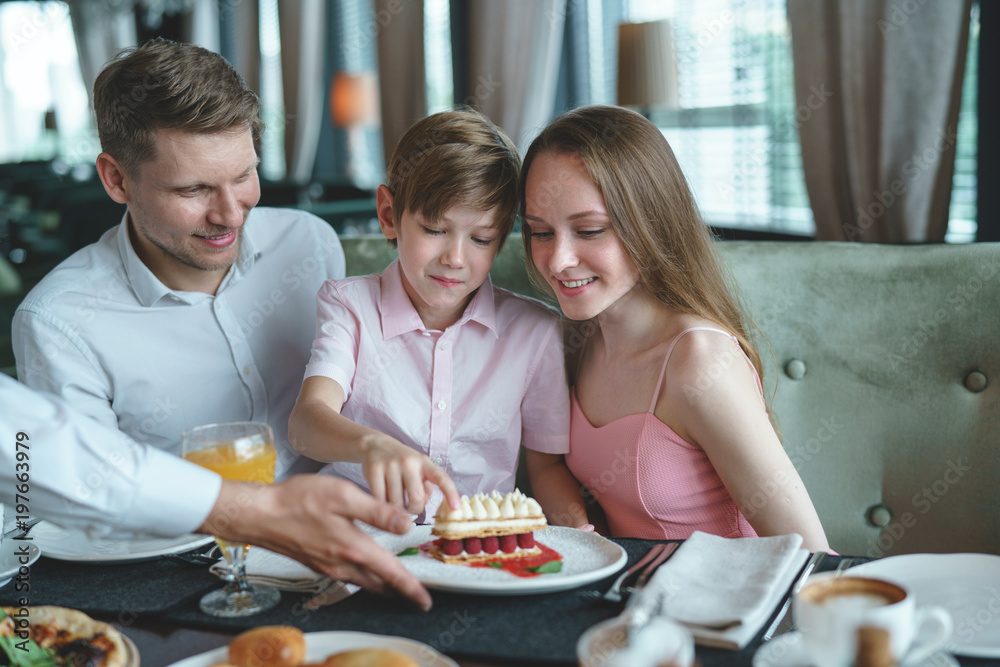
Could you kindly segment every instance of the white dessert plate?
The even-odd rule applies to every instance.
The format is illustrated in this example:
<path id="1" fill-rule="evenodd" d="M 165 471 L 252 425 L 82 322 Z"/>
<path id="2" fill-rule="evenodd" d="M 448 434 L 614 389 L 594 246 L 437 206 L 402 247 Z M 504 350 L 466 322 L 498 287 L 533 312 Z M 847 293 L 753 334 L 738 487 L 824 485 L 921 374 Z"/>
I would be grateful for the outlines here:
<path id="1" fill-rule="evenodd" d="M 46 557 L 66 561 L 112 563 L 134 562 L 154 559 L 160 556 L 185 552 L 213 542 L 214 538 L 210 536 L 191 534 L 173 538 L 146 537 L 129 540 L 91 539 L 82 531 L 65 529 L 43 520 L 33 529 L 31 535 Z"/>
<path id="2" fill-rule="evenodd" d="M 9 583 L 14 576 L 18 574 L 22 566 L 30 566 L 40 557 L 41 552 L 38 546 L 27 540 L 17 540 L 9 537 L 0 542 L 0 588 Z M 22 563 L 21 560 L 24 556 L 22 546 L 28 546 L 27 562 Z"/>
<path id="3" fill-rule="evenodd" d="M 791 631 L 770 640 L 761 645 L 752 658 L 752 667 L 813 667 L 805 654 L 801 634 L 796 631 Z M 920 662 L 908 662 L 904 660 L 899 667 L 959 667 L 959 663 L 954 657 L 943 651 L 932 654 Z"/>
<path id="4" fill-rule="evenodd" d="M 917 605 L 936 605 L 944 607 L 952 616 L 954 630 L 951 640 L 945 647 L 947 651 L 968 657 L 1000 658 L 1000 556 L 975 553 L 956 553 L 952 554 L 912 554 L 888 557 L 850 568 L 849 573 L 887 579 L 908 588 L 915 596 Z"/>
<path id="5" fill-rule="evenodd" d="M 423 667 L 459 667 L 456 662 L 438 652 L 428 645 L 406 638 L 359 632 L 326 631 L 305 633 L 307 645 L 306 662 L 321 663 L 329 656 L 336 653 L 360 648 L 383 648 L 395 650 L 414 659 Z M 167 667 L 205 667 L 226 662 L 228 655 L 228 647 L 222 647 L 174 663 Z"/>
<path id="6" fill-rule="evenodd" d="M 562 571 L 528 578 L 519 577 L 502 570 L 444 563 L 424 554 L 400 557 L 402 562 L 426 587 L 444 591 L 498 596 L 537 594 L 572 589 L 608 577 L 622 568 L 627 561 L 627 554 L 621 547 L 597 534 L 566 527 L 551 526 L 535 533 L 536 540 L 562 554 Z M 372 529 L 377 542 L 396 555 L 407 548 L 416 547 L 435 538 L 431 534 L 431 525 L 413 527 L 406 535 L 397 535 Z"/>

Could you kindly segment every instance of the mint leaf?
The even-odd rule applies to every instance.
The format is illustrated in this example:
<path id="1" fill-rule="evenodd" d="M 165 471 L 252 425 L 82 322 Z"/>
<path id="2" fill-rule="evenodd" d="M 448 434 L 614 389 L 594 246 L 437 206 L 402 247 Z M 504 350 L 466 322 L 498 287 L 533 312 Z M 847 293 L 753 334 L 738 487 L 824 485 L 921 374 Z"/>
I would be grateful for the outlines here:
<path id="1" fill-rule="evenodd" d="M 553 560 L 539 566 L 527 567 L 526 570 L 539 574 L 557 573 L 562 571 L 562 562 L 559 560 Z"/>
<path id="2" fill-rule="evenodd" d="M 504 568 L 502 564 L 498 562 L 489 562 L 487 565 L 492 568 L 500 569 Z"/>
<path id="3" fill-rule="evenodd" d="M 398 553 L 397 556 L 400 557 L 418 555 L 419 553 L 419 547 L 409 547 Z"/>
<path id="4" fill-rule="evenodd" d="M 55 656 L 51 650 L 39 647 L 33 640 L 20 640 L 16 637 L 0 637 L 0 651 L 7 654 L 11 664 L 15 667 L 56 667 Z"/>

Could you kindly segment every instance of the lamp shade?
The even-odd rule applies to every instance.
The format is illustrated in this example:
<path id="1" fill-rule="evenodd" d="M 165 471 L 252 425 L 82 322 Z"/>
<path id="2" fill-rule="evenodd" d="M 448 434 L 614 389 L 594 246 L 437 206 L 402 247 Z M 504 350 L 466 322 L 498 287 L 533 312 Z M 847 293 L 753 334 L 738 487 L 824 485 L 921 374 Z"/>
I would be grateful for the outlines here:
<path id="1" fill-rule="evenodd" d="M 624 23 L 619 25 L 617 103 L 622 106 L 678 108 L 678 80 L 676 59 L 669 20 L 640 23 Z"/>
<path id="2" fill-rule="evenodd" d="M 349 128 L 377 124 L 379 115 L 379 100 L 375 76 L 370 73 L 359 73 L 337 72 L 331 87 L 331 113 L 333 122 L 337 127 Z"/>

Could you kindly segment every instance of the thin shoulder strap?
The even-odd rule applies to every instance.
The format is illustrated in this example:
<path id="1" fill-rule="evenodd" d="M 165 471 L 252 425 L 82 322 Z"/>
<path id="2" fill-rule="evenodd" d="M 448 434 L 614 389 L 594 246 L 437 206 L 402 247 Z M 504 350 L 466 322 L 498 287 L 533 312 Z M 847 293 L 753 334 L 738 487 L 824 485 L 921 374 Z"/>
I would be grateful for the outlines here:
<path id="1" fill-rule="evenodd" d="M 653 396 L 648 412 L 653 412 L 657 403 L 659 395 L 665 376 L 666 367 L 673 349 L 682 336 L 693 331 L 712 331 L 724 334 L 729 337 L 738 344 L 738 339 L 734 336 L 723 330 L 710 327 L 691 327 L 680 332 L 672 341 L 666 353 Z"/>

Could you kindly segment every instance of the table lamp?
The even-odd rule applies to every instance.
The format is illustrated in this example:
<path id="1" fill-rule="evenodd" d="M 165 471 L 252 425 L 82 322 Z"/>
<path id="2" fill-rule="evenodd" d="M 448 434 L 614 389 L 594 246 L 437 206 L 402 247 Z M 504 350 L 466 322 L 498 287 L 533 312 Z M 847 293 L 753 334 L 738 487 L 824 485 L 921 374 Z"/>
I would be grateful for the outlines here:
<path id="1" fill-rule="evenodd" d="M 619 25 L 617 105 L 637 107 L 648 118 L 651 108 L 679 108 L 677 63 L 669 20 L 639 23 L 623 23 Z"/>
<path id="2" fill-rule="evenodd" d="M 334 125 L 345 130 L 347 134 L 347 171 L 357 185 L 371 185 L 367 181 L 361 183 L 365 176 L 357 166 L 359 153 L 364 150 L 363 129 L 378 123 L 380 114 L 379 109 L 379 97 L 375 75 L 367 72 L 355 73 L 341 71 L 335 74 L 331 87 L 331 97 L 330 101 L 331 119 Z"/>

